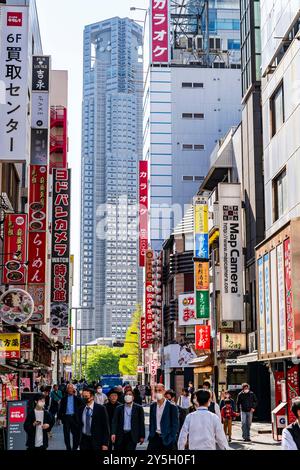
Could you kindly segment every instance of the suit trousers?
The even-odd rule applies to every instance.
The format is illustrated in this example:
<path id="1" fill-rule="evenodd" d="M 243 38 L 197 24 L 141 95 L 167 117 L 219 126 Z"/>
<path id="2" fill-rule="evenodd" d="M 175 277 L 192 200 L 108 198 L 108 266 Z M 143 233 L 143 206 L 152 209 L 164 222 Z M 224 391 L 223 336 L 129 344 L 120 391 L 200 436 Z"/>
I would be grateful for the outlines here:
<path id="1" fill-rule="evenodd" d="M 80 442 L 80 450 L 93 450 L 93 444 L 92 437 L 84 434 L 82 434 Z"/>
<path id="2" fill-rule="evenodd" d="M 124 432 L 123 437 L 119 442 L 117 441 L 115 445 L 115 450 L 122 451 L 132 451 L 136 450 L 136 444 L 132 439 L 131 432 Z"/>
<path id="3" fill-rule="evenodd" d="M 70 451 L 72 449 L 72 450 L 77 450 L 79 445 L 80 437 L 80 426 L 76 416 L 74 415 L 66 415 L 63 419 L 63 425 L 64 439 L 66 447 L 66 450 Z M 72 434 L 73 438 L 73 445 L 71 449 L 70 434 Z"/>
<path id="4" fill-rule="evenodd" d="M 157 433 L 156 432 L 153 438 L 149 438 L 149 442 L 147 450 L 150 451 L 158 451 L 167 450 L 171 451 L 176 449 L 176 445 L 177 444 L 173 443 L 168 446 L 165 446 L 162 439 L 161 435 Z"/>

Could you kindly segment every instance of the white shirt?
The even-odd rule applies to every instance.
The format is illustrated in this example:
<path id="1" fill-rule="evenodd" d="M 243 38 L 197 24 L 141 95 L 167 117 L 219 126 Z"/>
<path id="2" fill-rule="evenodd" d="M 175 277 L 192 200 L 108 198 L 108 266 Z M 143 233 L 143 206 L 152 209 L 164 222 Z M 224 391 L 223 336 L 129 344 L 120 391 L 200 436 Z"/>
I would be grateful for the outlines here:
<path id="1" fill-rule="evenodd" d="M 36 425 L 35 442 L 35 447 L 39 447 L 43 446 L 43 428 L 42 430 L 44 415 L 44 411 L 35 409 L 35 419 L 36 421 L 40 421 L 41 423 L 40 425 Z"/>
<path id="2" fill-rule="evenodd" d="M 298 450 L 297 447 L 297 446 L 291 434 L 288 430 L 289 429 L 284 429 L 282 435 L 282 442 L 281 444 L 282 450 Z M 300 425 L 298 421 L 298 425 L 300 428 Z"/>
<path id="3" fill-rule="evenodd" d="M 215 402 L 214 401 L 215 411 L 216 417 L 217 415 L 221 422 L 222 420 L 221 413 L 219 405 Z"/>
<path id="4" fill-rule="evenodd" d="M 189 450 L 216 450 L 216 446 L 217 444 L 220 450 L 230 450 L 221 422 L 217 415 L 212 413 L 205 407 L 199 407 L 198 410 L 188 415 L 186 418 L 180 433 L 178 443 L 178 450 L 184 450 L 188 438 L 189 444 Z"/>
<path id="5" fill-rule="evenodd" d="M 87 408 L 90 408 L 92 410 L 91 417 L 91 421 L 92 423 L 92 419 L 94 404 L 94 400 L 91 404 L 86 406 L 84 411 L 82 415 L 83 429 L 83 434 L 87 434 L 86 429 L 86 420 Z"/>
<path id="6" fill-rule="evenodd" d="M 99 394 L 101 393 L 96 393 L 94 399 L 94 400 L 97 404 L 104 405 L 108 400 L 106 394 L 103 393 Z"/>
<path id="7" fill-rule="evenodd" d="M 157 401 L 156 419 L 156 432 L 159 434 L 161 434 L 161 421 L 164 410 L 167 401 L 166 398 L 161 406 L 160 407 Z"/>
<path id="8" fill-rule="evenodd" d="M 178 400 L 178 403 L 177 403 L 180 407 L 184 409 L 188 409 L 191 405 L 190 396 L 186 397 L 186 396 L 181 395 Z"/>

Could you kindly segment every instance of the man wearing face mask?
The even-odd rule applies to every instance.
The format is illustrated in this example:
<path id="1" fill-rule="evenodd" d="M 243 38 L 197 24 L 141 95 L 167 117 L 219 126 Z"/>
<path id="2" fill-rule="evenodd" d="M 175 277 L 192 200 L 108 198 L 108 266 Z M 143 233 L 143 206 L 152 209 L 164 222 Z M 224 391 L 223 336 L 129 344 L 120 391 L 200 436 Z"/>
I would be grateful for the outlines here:
<path id="1" fill-rule="evenodd" d="M 108 451 L 109 441 L 110 433 L 108 416 L 106 408 L 102 405 L 95 403 L 94 398 L 95 393 L 93 389 L 87 388 L 83 389 L 82 398 L 85 406 L 80 412 L 81 433 L 80 444 L 80 450 Z"/>
<path id="2" fill-rule="evenodd" d="M 132 390 L 128 389 L 125 393 L 124 400 L 125 404 L 118 407 L 117 408 L 113 418 L 112 427 L 112 434 L 111 439 L 115 450 L 122 451 L 134 451 L 138 443 L 142 445 L 145 438 L 145 420 L 143 406 L 134 403 L 134 395 Z"/>
<path id="3" fill-rule="evenodd" d="M 156 402 L 152 403 L 150 407 L 150 423 L 149 440 L 148 451 L 153 451 L 172 450 L 176 449 L 176 438 L 179 427 L 179 415 L 177 407 L 170 403 L 165 397 L 165 387 L 162 383 L 155 386 L 155 396 Z"/>
<path id="4" fill-rule="evenodd" d="M 103 393 L 103 390 L 101 385 L 98 385 L 96 389 L 96 392 L 94 400 L 96 404 L 104 405 L 108 400 L 107 395 Z"/>
<path id="5" fill-rule="evenodd" d="M 256 396 L 250 389 L 249 384 L 245 383 L 242 386 L 242 391 L 239 393 L 237 401 L 237 412 L 241 411 L 242 432 L 242 436 L 245 442 L 251 442 L 250 435 L 250 430 L 252 422 L 253 414 L 257 406 L 257 400 Z"/>
<path id="6" fill-rule="evenodd" d="M 24 429 L 27 434 L 27 440 L 26 445 L 29 450 L 46 450 L 48 447 L 48 434 L 51 430 L 54 424 L 54 419 L 50 413 L 45 410 L 45 399 L 42 393 L 35 396 L 35 405 L 34 409 L 29 412 L 27 416 L 26 420 L 24 424 Z"/>

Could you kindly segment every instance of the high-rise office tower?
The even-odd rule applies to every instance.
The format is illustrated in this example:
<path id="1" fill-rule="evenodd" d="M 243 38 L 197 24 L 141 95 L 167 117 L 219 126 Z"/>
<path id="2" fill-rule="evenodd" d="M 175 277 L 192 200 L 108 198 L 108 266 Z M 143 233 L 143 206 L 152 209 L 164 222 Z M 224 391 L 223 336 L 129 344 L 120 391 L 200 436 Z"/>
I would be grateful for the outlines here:
<path id="1" fill-rule="evenodd" d="M 142 297 L 142 278 L 138 262 L 137 206 L 138 200 L 137 188 L 138 162 L 142 157 L 142 104 L 143 82 L 142 45 L 142 28 L 128 18 L 122 19 L 116 18 L 86 26 L 84 33 L 83 120 L 82 127 L 82 196 L 81 221 L 81 306 L 88 309 L 81 313 L 81 328 L 95 330 L 82 333 L 83 342 L 99 337 L 124 337 L 135 307 Z"/>

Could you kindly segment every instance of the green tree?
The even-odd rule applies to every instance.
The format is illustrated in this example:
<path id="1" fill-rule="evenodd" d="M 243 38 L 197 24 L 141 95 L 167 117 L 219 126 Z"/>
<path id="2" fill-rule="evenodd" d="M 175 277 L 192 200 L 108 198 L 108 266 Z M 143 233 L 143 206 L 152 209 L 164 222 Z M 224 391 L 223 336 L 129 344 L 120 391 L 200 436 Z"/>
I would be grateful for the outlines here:
<path id="1" fill-rule="evenodd" d="M 85 365 L 85 348 L 82 348 L 82 376 L 86 378 L 90 382 L 95 380 L 99 380 L 99 377 L 104 374 L 118 374 L 119 372 L 120 348 L 110 348 L 106 346 L 89 346 L 87 349 L 87 360 Z M 77 379 L 80 378 L 79 367 L 79 361 L 80 353 L 81 352 L 77 351 L 77 369 L 75 375 Z"/>
<path id="2" fill-rule="evenodd" d="M 127 331 L 124 346 L 121 351 L 121 355 L 128 355 L 128 358 L 120 358 L 119 367 L 120 374 L 123 376 L 126 375 L 137 375 L 137 368 L 139 361 L 139 355 L 140 351 L 139 344 L 140 320 L 142 313 L 142 308 L 139 304 L 136 310 L 133 315 L 132 322 L 130 326 Z"/>

